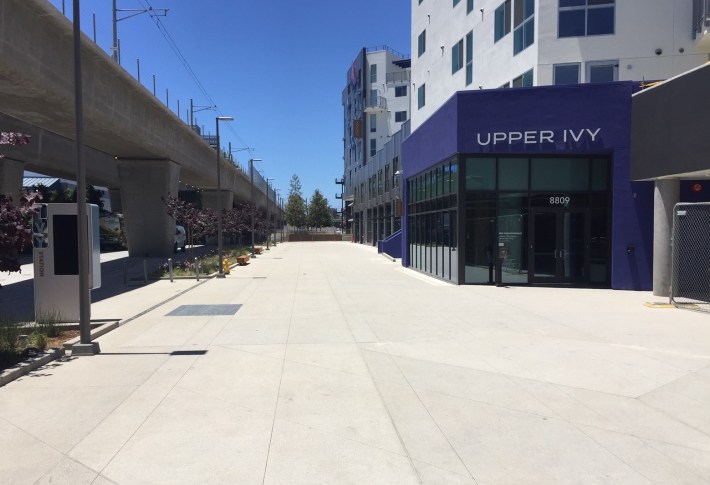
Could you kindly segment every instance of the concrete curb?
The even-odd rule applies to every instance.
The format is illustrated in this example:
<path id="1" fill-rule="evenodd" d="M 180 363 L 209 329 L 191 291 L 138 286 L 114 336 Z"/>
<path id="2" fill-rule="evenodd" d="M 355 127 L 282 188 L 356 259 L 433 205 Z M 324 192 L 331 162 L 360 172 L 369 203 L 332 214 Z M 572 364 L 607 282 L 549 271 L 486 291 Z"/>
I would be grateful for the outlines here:
<path id="1" fill-rule="evenodd" d="M 32 371 L 52 361 L 59 359 L 65 355 L 65 350 L 62 348 L 56 348 L 44 353 L 43 355 L 20 363 L 13 368 L 7 369 L 0 373 L 0 387 L 21 377 L 28 374 Z"/>

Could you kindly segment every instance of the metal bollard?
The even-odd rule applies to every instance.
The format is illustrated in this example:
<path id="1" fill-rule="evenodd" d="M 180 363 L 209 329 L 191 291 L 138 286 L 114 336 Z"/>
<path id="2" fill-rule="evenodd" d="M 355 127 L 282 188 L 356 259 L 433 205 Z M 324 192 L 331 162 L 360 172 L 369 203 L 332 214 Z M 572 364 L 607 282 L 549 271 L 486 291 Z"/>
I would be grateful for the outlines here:
<path id="1" fill-rule="evenodd" d="M 194 260 L 196 276 L 197 281 L 199 281 L 200 277 L 199 272 L 199 262 L 197 257 L 195 257 Z"/>
<path id="2" fill-rule="evenodd" d="M 173 282 L 173 262 L 172 258 L 169 258 L 168 261 L 169 270 L 169 274 L 170 282 Z"/>

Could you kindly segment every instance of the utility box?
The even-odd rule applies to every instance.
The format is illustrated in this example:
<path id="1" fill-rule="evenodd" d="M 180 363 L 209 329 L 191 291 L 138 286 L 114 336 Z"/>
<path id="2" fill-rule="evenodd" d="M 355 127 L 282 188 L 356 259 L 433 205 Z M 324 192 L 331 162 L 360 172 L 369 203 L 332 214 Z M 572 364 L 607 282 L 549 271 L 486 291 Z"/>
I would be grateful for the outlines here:
<path id="1" fill-rule="evenodd" d="M 77 203 L 52 203 L 40 205 L 39 212 L 35 214 L 33 222 L 34 289 L 35 293 L 35 320 L 40 319 L 44 316 L 51 316 L 62 321 L 79 321 L 80 314 L 78 232 Z M 87 231 L 89 287 L 94 289 L 101 287 L 99 219 L 99 210 L 97 205 L 87 203 Z"/>

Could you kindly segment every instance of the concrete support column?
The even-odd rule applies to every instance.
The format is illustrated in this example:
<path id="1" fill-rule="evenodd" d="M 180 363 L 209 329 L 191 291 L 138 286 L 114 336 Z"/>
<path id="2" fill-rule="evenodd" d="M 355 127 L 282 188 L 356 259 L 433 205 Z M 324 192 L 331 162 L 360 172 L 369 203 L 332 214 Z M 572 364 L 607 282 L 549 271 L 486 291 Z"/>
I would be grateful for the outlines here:
<path id="1" fill-rule="evenodd" d="M 166 214 L 166 207 L 161 198 L 170 194 L 178 196 L 180 166 L 169 160 L 118 160 L 117 165 L 129 256 L 134 257 L 169 257 L 173 252 L 175 233 L 175 221 Z"/>
<path id="2" fill-rule="evenodd" d="M 111 211 L 115 213 L 123 213 L 120 188 L 109 188 L 108 190 L 109 194 L 109 198 L 111 207 Z"/>
<path id="3" fill-rule="evenodd" d="M 0 158 L 0 195 L 7 194 L 12 196 L 14 201 L 17 202 L 17 197 L 22 189 L 23 185 L 24 164 L 23 162 L 6 158 Z"/>
<path id="4" fill-rule="evenodd" d="M 653 251 L 653 295 L 658 296 L 669 296 L 671 280 L 671 243 L 673 224 L 673 208 L 679 201 L 679 191 L 680 185 L 678 179 L 655 180 L 654 199 L 654 228 Z"/>

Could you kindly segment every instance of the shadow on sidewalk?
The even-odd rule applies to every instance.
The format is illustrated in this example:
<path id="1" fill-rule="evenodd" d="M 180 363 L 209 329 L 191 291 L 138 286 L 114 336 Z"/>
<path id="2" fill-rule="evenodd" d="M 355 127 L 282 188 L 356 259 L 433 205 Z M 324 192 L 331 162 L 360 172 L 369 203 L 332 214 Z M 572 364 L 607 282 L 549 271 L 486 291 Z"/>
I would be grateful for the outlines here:
<path id="1" fill-rule="evenodd" d="M 148 275 L 167 262 L 167 258 L 129 258 L 128 256 L 101 263 L 101 287 L 91 291 L 91 303 L 97 302 L 142 288 L 148 285 L 166 282 L 162 280 L 145 280 L 144 271 L 144 261 Z M 21 282 L 0 286 L 0 319 L 5 318 L 23 321 L 34 321 L 34 280 L 30 279 Z M 190 252 L 183 252 L 173 255 L 173 261 L 177 262 L 185 260 L 189 257 L 196 257 L 214 250 L 215 246 L 200 246 L 193 248 Z M 26 263 L 32 263 L 32 256 L 26 256 Z"/>

